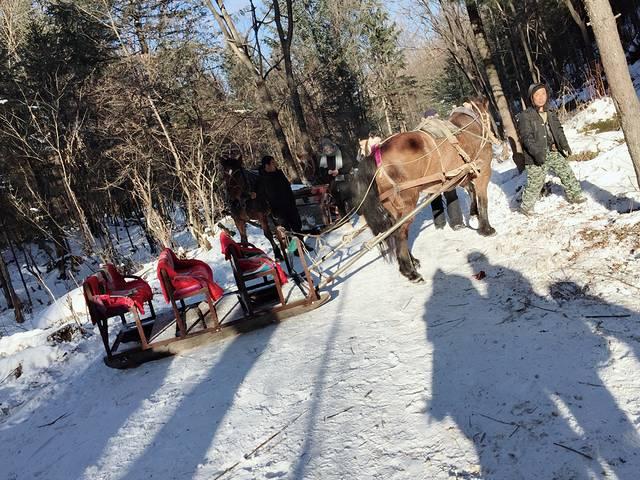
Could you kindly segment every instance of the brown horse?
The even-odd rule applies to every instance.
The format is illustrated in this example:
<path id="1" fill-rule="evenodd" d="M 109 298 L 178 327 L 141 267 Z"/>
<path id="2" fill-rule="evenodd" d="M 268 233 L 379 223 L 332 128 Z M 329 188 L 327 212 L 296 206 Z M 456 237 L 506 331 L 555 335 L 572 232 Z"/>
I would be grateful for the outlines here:
<path id="1" fill-rule="evenodd" d="M 229 211 L 240 234 L 241 242 L 248 243 L 246 224 L 252 221 L 257 221 L 271 245 L 276 259 L 282 261 L 282 254 L 274 240 L 274 236 L 269 225 L 270 206 L 258 191 L 254 197 L 251 192 L 256 192 L 255 185 L 257 181 L 258 173 L 244 168 L 241 158 L 224 158 L 221 162 L 224 172 L 223 176 L 225 184 Z"/>
<path id="2" fill-rule="evenodd" d="M 382 233 L 415 208 L 421 191 L 433 193 L 438 191 L 446 179 L 467 163 L 474 163 L 476 172 L 466 176 L 459 185 L 466 188 L 471 199 L 470 216 L 479 215 L 478 233 L 484 236 L 494 235 L 495 231 L 489 223 L 487 189 L 491 175 L 492 142 L 496 141 L 490 129 L 488 102 L 484 100 L 476 100 L 454 111 L 449 120 L 455 127 L 451 141 L 433 136 L 420 130 L 397 134 L 382 142 L 377 150 L 360 164 L 357 180 L 361 198 L 365 196 L 360 210 L 374 234 Z M 398 260 L 400 272 L 413 282 L 422 282 L 423 278 L 416 270 L 421 263 L 409 252 L 408 233 L 413 220 L 409 220 L 387 239 L 388 252 Z"/>

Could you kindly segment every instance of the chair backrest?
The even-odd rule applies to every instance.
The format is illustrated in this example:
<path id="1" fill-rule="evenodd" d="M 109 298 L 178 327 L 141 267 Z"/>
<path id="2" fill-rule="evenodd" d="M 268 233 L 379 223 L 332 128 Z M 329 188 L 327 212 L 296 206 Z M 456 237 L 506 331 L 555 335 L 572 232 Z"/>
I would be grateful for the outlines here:
<path id="1" fill-rule="evenodd" d="M 173 286 L 171 283 L 172 279 L 176 276 L 175 265 L 176 256 L 170 248 L 165 248 L 161 253 L 158 260 L 157 269 L 157 275 L 165 300 L 168 302 L 173 291 Z"/>
<path id="2" fill-rule="evenodd" d="M 109 290 L 122 290 L 126 288 L 126 282 L 123 276 L 112 263 L 108 263 L 104 265 L 101 271 L 104 275 L 106 279 L 107 286 Z"/>
<path id="3" fill-rule="evenodd" d="M 232 255 L 238 256 L 240 252 L 239 246 L 231 237 L 226 231 L 222 231 L 219 236 L 220 236 L 221 251 L 225 257 L 228 261 Z"/>
<path id="4" fill-rule="evenodd" d="M 85 279 L 83 283 L 83 292 L 92 323 L 95 324 L 98 319 L 103 317 L 104 311 L 104 306 L 96 297 L 99 295 L 106 293 L 106 285 L 103 279 L 97 274 L 92 274 Z"/>

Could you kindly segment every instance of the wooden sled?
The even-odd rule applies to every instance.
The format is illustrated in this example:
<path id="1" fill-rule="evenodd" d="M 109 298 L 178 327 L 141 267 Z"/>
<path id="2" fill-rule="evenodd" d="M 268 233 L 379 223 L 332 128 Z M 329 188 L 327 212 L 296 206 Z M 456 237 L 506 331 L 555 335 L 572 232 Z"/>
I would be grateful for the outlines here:
<path id="1" fill-rule="evenodd" d="M 134 368 L 147 362 L 182 353 L 190 349 L 206 345 L 230 337 L 238 335 L 279 323 L 294 317 L 311 311 L 326 303 L 330 298 L 329 293 L 324 292 L 319 295 L 317 300 L 311 303 L 302 302 L 285 309 L 265 311 L 248 318 L 242 317 L 223 323 L 218 331 L 209 330 L 189 333 L 185 338 L 178 338 L 168 343 L 152 345 L 145 350 L 139 347 L 114 354 L 110 358 L 104 357 L 105 364 L 110 367 L 120 369 Z"/>
<path id="2" fill-rule="evenodd" d="M 253 305 L 250 310 L 243 308 L 242 302 L 255 291 L 251 288 L 248 289 L 244 281 L 237 286 L 245 291 L 236 290 L 229 292 L 215 302 L 208 298 L 183 312 L 177 313 L 172 301 L 173 311 L 158 315 L 157 320 L 144 332 L 146 339 L 154 340 L 139 342 L 140 337 L 136 337 L 136 330 L 122 331 L 118 334 L 119 344 L 124 344 L 127 340 L 138 341 L 134 347 L 123 351 L 114 351 L 103 359 L 106 365 L 113 368 L 123 369 L 136 367 L 146 362 L 181 353 L 189 349 L 277 323 L 313 310 L 330 300 L 330 293 L 319 293 L 304 260 L 303 251 L 299 239 L 293 239 L 288 246 L 289 252 L 297 249 L 307 282 L 306 288 L 301 288 L 299 278 L 290 283 L 290 292 L 284 292 L 279 282 L 275 281 L 271 283 L 277 295 L 261 305 Z M 256 275 L 254 279 L 263 280 L 264 275 Z M 238 264 L 233 262 L 229 262 L 234 269 Z M 265 289 L 255 289 L 260 292 Z M 297 292 L 297 298 L 292 294 Z M 253 275 L 246 276 L 245 280 Z"/>

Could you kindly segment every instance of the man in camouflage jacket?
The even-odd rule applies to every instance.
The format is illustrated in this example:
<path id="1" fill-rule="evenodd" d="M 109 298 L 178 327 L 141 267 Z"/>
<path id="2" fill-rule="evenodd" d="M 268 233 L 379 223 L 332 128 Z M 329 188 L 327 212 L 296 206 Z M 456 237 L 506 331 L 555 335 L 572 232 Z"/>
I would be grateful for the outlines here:
<path id="1" fill-rule="evenodd" d="M 565 189 L 567 200 L 571 203 L 581 203 L 585 201 L 580 185 L 566 159 L 571 153 L 564 131 L 555 112 L 548 109 L 548 90 L 544 84 L 539 83 L 531 85 L 528 94 L 532 106 L 521 113 L 517 118 L 519 133 L 524 149 L 525 161 L 527 176 L 527 183 L 523 192 L 520 210 L 524 215 L 532 214 L 534 205 L 538 199 L 547 173 L 550 169 L 559 177 Z"/>

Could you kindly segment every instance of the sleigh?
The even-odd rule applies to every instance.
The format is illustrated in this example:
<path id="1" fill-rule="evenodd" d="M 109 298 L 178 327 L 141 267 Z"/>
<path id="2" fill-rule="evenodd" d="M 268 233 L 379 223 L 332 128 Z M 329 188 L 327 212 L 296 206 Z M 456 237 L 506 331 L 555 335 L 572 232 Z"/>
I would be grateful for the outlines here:
<path id="1" fill-rule="evenodd" d="M 298 269 L 305 274 L 292 270 L 288 274 L 263 251 L 253 245 L 236 242 L 225 233 L 221 237 L 222 247 L 235 281 L 235 288 L 224 292 L 215 280 L 210 266 L 202 261 L 179 259 L 169 248 L 162 251 L 157 266 L 157 274 L 164 299 L 169 307 L 152 318 L 141 320 L 141 298 L 136 302 L 130 298 L 111 309 L 96 310 L 96 300 L 107 288 L 106 276 L 85 280 L 87 305 L 98 325 L 106 349 L 105 364 L 115 368 L 131 368 L 145 362 L 176 354 L 195 347 L 282 321 L 314 309 L 328 301 L 329 293 L 319 293 L 304 259 L 303 248 L 297 238 L 289 239 L 280 231 L 280 239 L 293 265 L 293 254 L 297 252 Z M 107 319 L 129 314 L 133 319 L 132 323 L 124 323 L 119 332 L 115 333 L 115 341 L 110 345 Z"/>
<path id="2" fill-rule="evenodd" d="M 296 206 L 302 222 L 302 233 L 318 233 L 333 222 L 333 203 L 329 191 L 329 185 L 312 185 L 294 190 L 294 197 L 296 202 Z"/>

